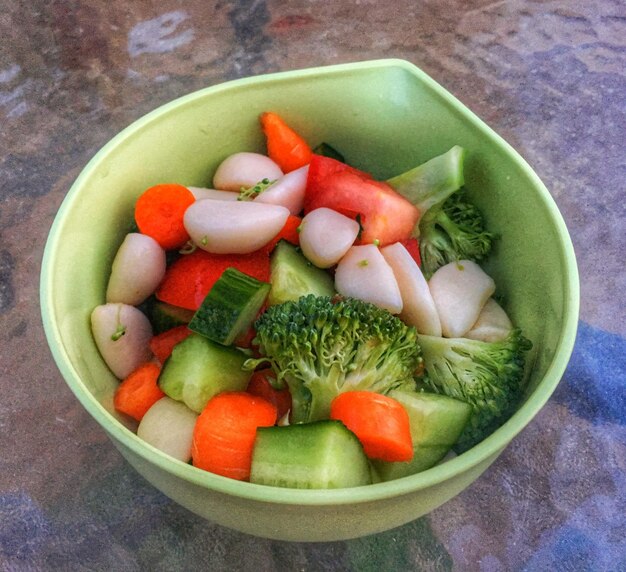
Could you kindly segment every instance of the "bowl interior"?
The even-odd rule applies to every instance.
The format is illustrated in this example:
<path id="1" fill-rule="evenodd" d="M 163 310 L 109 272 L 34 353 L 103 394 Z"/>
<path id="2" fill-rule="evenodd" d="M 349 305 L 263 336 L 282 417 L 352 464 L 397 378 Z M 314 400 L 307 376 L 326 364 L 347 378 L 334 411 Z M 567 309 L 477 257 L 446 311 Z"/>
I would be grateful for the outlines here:
<path id="1" fill-rule="evenodd" d="M 563 222 L 546 189 L 525 162 L 501 139 L 431 79 L 405 61 L 380 61 L 301 71 L 236 81 L 200 91 L 165 105 L 127 128 L 96 155 L 74 184 L 56 218 L 47 246 L 42 273 L 42 312 L 50 346 L 63 375 L 82 403 L 111 435 L 143 456 L 189 479 L 197 470 L 169 459 L 139 441 L 131 432 L 122 428 L 111 404 L 117 381 L 103 364 L 90 334 L 89 315 L 94 307 L 103 302 L 112 257 L 132 224 L 134 201 L 145 188 L 164 181 L 196 186 L 210 186 L 213 171 L 222 159 L 235 151 L 264 151 L 257 115 L 266 110 L 276 110 L 313 145 L 324 141 L 339 149 L 350 163 L 383 178 L 402 172 L 458 144 L 467 148 L 466 187 L 487 218 L 489 228 L 502 235 L 486 268 L 496 281 L 498 293 L 511 317 L 534 343 L 526 400 L 516 415 L 503 427 L 471 452 L 424 474 L 403 479 L 412 489 L 465 470 L 505 446 L 545 402 L 560 379 L 573 345 L 577 315 L 577 278 L 573 251 Z M 389 483 L 367 487 L 359 493 L 344 491 L 342 499 L 388 496 L 400 485 Z M 217 476 L 209 485 L 236 492 L 255 487 L 245 483 L 225 483 Z M 295 499 L 315 498 L 316 491 L 292 491 Z M 267 487 L 262 496 L 272 498 Z"/>

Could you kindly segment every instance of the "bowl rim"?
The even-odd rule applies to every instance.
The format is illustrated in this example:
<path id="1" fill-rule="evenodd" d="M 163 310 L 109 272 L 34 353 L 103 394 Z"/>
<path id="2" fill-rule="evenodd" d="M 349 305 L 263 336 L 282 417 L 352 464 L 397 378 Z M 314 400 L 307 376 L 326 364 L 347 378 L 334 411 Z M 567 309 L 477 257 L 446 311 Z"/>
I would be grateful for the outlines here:
<path id="1" fill-rule="evenodd" d="M 551 396 L 564 373 L 575 343 L 579 310 L 579 279 L 574 249 L 565 223 L 552 196 L 534 171 L 515 149 L 460 101 L 414 64 L 402 59 L 379 59 L 266 74 L 229 81 L 195 91 L 164 104 L 133 122 L 114 137 L 95 154 L 75 180 L 57 212 L 45 246 L 40 277 L 40 307 L 45 334 L 53 357 L 64 379 L 81 404 L 114 441 L 166 472 L 193 484 L 234 497 L 268 503 L 316 506 L 364 503 L 404 495 L 445 482 L 498 455 L 515 436 L 530 422 Z M 105 409 L 87 389 L 71 364 L 55 320 L 53 274 L 57 259 L 57 248 L 66 214 L 76 202 L 81 189 L 102 160 L 122 141 L 176 108 L 212 94 L 253 85 L 348 73 L 354 71 L 381 70 L 399 68 L 417 77 L 424 87 L 443 100 L 494 144 L 502 148 L 533 184 L 557 232 L 562 264 L 565 269 L 564 316 L 559 341 L 545 375 L 520 409 L 504 424 L 479 444 L 463 454 L 423 472 L 391 481 L 359 487 L 327 490 L 308 490 L 273 487 L 234 480 L 207 472 L 172 458 L 143 441 Z"/>

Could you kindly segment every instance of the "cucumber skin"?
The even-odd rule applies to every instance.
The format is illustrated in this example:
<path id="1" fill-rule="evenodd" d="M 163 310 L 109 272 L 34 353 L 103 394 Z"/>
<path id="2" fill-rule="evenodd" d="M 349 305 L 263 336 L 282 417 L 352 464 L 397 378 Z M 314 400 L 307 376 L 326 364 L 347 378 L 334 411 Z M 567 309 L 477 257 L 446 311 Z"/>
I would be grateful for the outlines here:
<path id="1" fill-rule="evenodd" d="M 187 325 L 191 320 L 194 314 L 193 311 L 168 304 L 154 299 L 149 306 L 149 311 L 148 311 L 155 335 L 159 334 L 181 325 Z"/>
<path id="2" fill-rule="evenodd" d="M 271 287 L 268 299 L 268 305 L 277 305 L 289 301 L 295 301 L 301 297 L 310 294 L 318 296 L 333 296 L 335 292 L 333 280 L 325 270 L 318 268 L 311 264 L 295 246 L 281 239 L 272 253 L 270 262 L 271 274 Z"/>
<path id="3" fill-rule="evenodd" d="M 316 489 L 344 488 L 372 484 L 371 466 L 357 437 L 338 421 L 325 420 L 311 423 L 291 425 L 286 427 L 258 428 L 253 454 L 250 481 L 254 483 L 287 488 Z"/>
<path id="4" fill-rule="evenodd" d="M 270 290 L 270 284 L 260 281 L 229 266 L 215 283 L 205 298 L 188 326 L 192 330 L 215 342 L 225 345 L 230 345 L 240 336 L 248 330 L 256 318 Z"/>
<path id="5" fill-rule="evenodd" d="M 214 343 L 198 334 L 192 334 L 175 346 L 171 356 L 166 360 L 158 380 L 158 385 L 164 393 L 174 400 L 184 402 L 189 408 L 198 413 L 202 411 L 210 398 L 224 391 L 244 391 L 253 372 L 242 370 L 243 363 L 248 358 L 244 353 L 234 348 L 228 348 Z"/>
<path id="6" fill-rule="evenodd" d="M 438 394 L 399 391 L 394 389 L 388 395 L 401 403 L 409 415 L 414 453 L 413 459 L 406 463 L 401 462 L 393 463 L 381 461 L 373 461 L 374 468 L 382 481 L 388 481 L 417 473 L 430 468 L 442 460 L 458 439 L 471 415 L 471 407 L 464 402 Z"/>

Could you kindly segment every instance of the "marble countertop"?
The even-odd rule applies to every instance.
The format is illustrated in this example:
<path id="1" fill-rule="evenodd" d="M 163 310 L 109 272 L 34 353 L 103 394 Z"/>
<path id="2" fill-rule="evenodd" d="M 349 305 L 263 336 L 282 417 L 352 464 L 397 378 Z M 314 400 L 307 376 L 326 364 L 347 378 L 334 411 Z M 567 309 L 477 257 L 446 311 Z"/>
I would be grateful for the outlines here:
<path id="1" fill-rule="evenodd" d="M 6 570 L 481 570 L 626 570 L 626 275 L 626 8 L 622 0 L 513 0 L 339 1 L 201 0 L 28 2 L 0 2 L 0 37 L 0 341 L 0 568 Z M 457 497 L 418 521 L 379 535 L 330 544 L 290 544 L 247 536 L 202 520 L 167 499 L 133 471 L 67 388 L 49 353 L 39 317 L 38 277 L 47 231 L 74 178 L 99 147 L 135 119 L 175 97 L 230 79 L 274 71 L 389 57 L 405 58 L 422 68 L 501 134 L 527 159 L 551 191 L 569 227 L 578 258 L 581 277 L 581 323 L 572 361 L 551 401 L 479 480 Z"/>

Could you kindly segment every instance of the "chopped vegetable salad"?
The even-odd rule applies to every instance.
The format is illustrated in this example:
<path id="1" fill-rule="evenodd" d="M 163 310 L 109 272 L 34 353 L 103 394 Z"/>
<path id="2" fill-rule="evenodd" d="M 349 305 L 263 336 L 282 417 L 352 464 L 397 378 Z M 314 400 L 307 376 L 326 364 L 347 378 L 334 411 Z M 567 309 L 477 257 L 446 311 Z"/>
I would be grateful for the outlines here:
<path id="1" fill-rule="evenodd" d="M 104 304 L 92 310 L 92 334 L 104 361 L 120 382 L 114 398 L 116 411 L 137 421 L 137 436 L 172 457 L 221 476 L 272 486 L 299 488 L 336 488 L 358 486 L 404 477 L 427 469 L 477 444 L 511 416 L 522 395 L 525 354 L 531 345 L 509 318 L 497 295 L 495 282 L 481 267 L 497 237 L 488 230 L 463 183 L 464 149 L 458 146 L 384 182 L 354 167 L 327 141 L 313 147 L 275 112 L 262 113 L 259 126 L 266 138 L 267 154 L 240 151 L 222 160 L 208 189 L 165 182 L 142 191 L 134 210 L 137 232 L 127 234 L 113 261 Z"/>

